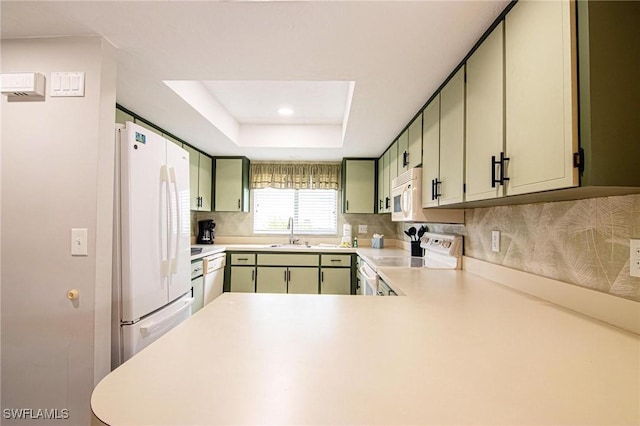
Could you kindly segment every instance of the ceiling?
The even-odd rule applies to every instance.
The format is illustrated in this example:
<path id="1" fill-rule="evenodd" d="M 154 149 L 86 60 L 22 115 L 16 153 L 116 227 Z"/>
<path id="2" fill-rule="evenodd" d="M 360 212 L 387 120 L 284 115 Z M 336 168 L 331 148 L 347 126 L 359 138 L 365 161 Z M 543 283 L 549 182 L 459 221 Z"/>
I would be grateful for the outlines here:
<path id="1" fill-rule="evenodd" d="M 418 111 L 506 6 L 509 0 L 481 1 L 281 1 L 233 2 L 203 1 L 0 1 L 1 38 L 102 35 L 116 47 L 118 64 L 117 102 L 211 155 L 244 155 L 254 160 L 280 160 L 297 159 L 326 161 L 349 157 L 375 157 L 380 155 Z M 191 81 L 207 89 L 237 125 L 250 124 L 252 137 L 257 140 L 277 139 L 277 132 L 261 137 L 262 132 L 271 124 L 315 125 L 315 139 L 335 136 L 341 141 L 322 147 L 304 147 L 303 143 L 290 143 L 285 147 L 237 144 L 239 139 L 192 108 L 164 81 Z M 288 122 L 272 114 L 275 107 L 288 102 L 297 110 Z M 353 91 L 344 98 L 344 85 L 350 83 Z M 326 127 L 341 125 L 340 135 Z M 298 133 L 300 139 L 308 138 L 308 134 Z M 292 100 L 283 100 L 287 92 Z"/>

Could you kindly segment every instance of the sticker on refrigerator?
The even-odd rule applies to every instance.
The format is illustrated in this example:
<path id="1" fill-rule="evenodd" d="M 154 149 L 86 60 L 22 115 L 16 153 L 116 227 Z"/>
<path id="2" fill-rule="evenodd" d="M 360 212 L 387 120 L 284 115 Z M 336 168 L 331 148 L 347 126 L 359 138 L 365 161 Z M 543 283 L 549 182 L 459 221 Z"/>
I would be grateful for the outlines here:
<path id="1" fill-rule="evenodd" d="M 136 132 L 135 133 L 135 138 L 136 142 L 140 142 L 141 143 L 146 144 L 146 136 L 143 134 Z"/>

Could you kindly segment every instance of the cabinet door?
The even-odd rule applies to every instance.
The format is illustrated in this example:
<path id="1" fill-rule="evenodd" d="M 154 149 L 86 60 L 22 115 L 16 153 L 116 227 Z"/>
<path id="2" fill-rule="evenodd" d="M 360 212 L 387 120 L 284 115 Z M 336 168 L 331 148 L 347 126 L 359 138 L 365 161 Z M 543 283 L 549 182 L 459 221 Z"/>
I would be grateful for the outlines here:
<path id="1" fill-rule="evenodd" d="M 438 205 L 438 200 L 435 199 L 433 191 L 434 187 L 433 183 L 435 179 L 439 179 L 440 135 L 440 96 L 439 93 L 425 109 L 423 113 L 424 124 L 423 125 L 423 157 L 422 162 L 423 166 L 422 179 L 422 201 L 423 207 L 433 207 Z"/>
<path id="2" fill-rule="evenodd" d="M 255 268 L 253 267 L 232 266 L 230 269 L 231 276 L 230 277 L 230 292 L 248 292 L 252 293 L 256 291 L 255 282 Z"/>
<path id="3" fill-rule="evenodd" d="M 505 18 L 505 76 L 506 154 L 509 159 L 506 169 L 509 180 L 506 186 L 507 195 L 513 195 L 568 187 L 578 185 L 578 169 L 573 167 L 573 153 L 577 151 L 576 89 L 575 44 L 572 28 L 575 24 L 574 2 L 566 1 L 525 1 L 517 3 Z"/>
<path id="4" fill-rule="evenodd" d="M 383 206 L 383 212 L 388 213 L 390 210 L 390 187 L 391 183 L 390 172 L 390 150 L 387 150 L 383 156 Z"/>
<path id="5" fill-rule="evenodd" d="M 398 143 L 396 140 L 391 146 L 389 150 L 389 162 L 390 184 L 398 175 Z M 391 207 L 389 207 L 388 211 L 391 211 Z"/>
<path id="6" fill-rule="evenodd" d="M 492 178 L 497 178 L 499 169 L 493 166 L 492 157 L 500 159 L 500 153 L 504 151 L 504 107 L 503 36 L 504 26 L 501 22 L 467 61 L 466 111 L 466 189 L 465 200 L 470 201 L 494 198 L 502 195 L 504 187 L 496 183 L 492 186 Z"/>
<path id="7" fill-rule="evenodd" d="M 200 202 L 198 189 L 199 179 L 199 152 L 191 147 L 187 145 L 183 147 L 189 154 L 189 168 L 190 190 L 190 210 L 199 210 L 200 206 Z"/>
<path id="8" fill-rule="evenodd" d="M 257 269 L 256 292 L 261 293 L 287 293 L 287 284 L 286 280 L 287 276 L 288 268 L 284 267 L 258 267 Z"/>
<path id="9" fill-rule="evenodd" d="M 346 295 L 351 294 L 351 268 L 321 268 L 321 294 L 339 294 Z"/>
<path id="10" fill-rule="evenodd" d="M 418 166 L 422 161 L 422 157 L 423 115 L 422 113 L 410 124 L 408 131 L 408 150 L 409 159 L 408 169 L 413 168 Z"/>
<path id="11" fill-rule="evenodd" d="M 191 307 L 191 313 L 194 314 L 204 306 L 204 280 L 202 276 L 198 277 L 198 278 L 191 280 L 192 296 L 194 299 L 193 303 Z"/>
<path id="12" fill-rule="evenodd" d="M 464 101 L 465 84 L 464 79 L 464 65 L 454 76 L 441 91 L 440 130 L 440 190 L 439 205 L 463 202 L 464 166 L 464 118 L 465 114 Z"/>
<path id="13" fill-rule="evenodd" d="M 215 203 L 214 205 L 215 211 L 241 211 L 242 187 L 242 159 L 223 159 L 217 158 L 215 166 Z"/>
<path id="14" fill-rule="evenodd" d="M 384 213 L 384 193 L 383 189 L 384 175 L 384 158 L 380 157 L 377 161 L 378 166 L 377 183 L 377 213 Z"/>
<path id="15" fill-rule="evenodd" d="M 408 149 L 408 144 L 409 140 L 408 129 L 400 135 L 397 141 L 398 157 L 398 175 L 408 170 L 408 158 L 409 154 Z"/>
<path id="16" fill-rule="evenodd" d="M 198 193 L 201 198 L 200 206 L 200 210 L 207 211 L 211 211 L 212 177 L 212 158 L 203 153 L 199 153 Z"/>
<path id="17" fill-rule="evenodd" d="M 318 294 L 318 268 L 288 268 L 289 272 L 288 293 L 297 294 Z"/>
<path id="18" fill-rule="evenodd" d="M 375 182 L 375 160 L 345 160 L 345 204 L 344 209 L 345 213 L 373 213 L 375 204 L 374 192 Z"/>

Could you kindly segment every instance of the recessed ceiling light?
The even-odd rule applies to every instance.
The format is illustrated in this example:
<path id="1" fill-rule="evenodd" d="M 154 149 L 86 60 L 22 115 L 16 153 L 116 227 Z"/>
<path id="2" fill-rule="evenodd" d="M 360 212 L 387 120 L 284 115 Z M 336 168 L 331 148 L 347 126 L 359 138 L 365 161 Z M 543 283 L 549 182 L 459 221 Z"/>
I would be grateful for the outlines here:
<path id="1" fill-rule="evenodd" d="M 294 112 L 291 108 L 285 107 L 283 107 L 278 109 L 278 113 L 281 115 L 288 116 L 293 114 Z"/>

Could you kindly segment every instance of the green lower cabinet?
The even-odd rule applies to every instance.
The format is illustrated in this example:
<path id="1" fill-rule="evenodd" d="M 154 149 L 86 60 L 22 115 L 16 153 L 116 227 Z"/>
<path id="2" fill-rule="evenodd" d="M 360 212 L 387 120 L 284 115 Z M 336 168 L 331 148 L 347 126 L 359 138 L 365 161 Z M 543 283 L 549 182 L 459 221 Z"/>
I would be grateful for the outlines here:
<path id="1" fill-rule="evenodd" d="M 318 286 L 319 282 L 318 273 L 318 268 L 307 267 L 309 268 L 288 268 L 289 272 L 288 293 L 295 294 L 318 294 Z"/>
<path id="2" fill-rule="evenodd" d="M 347 295 L 351 294 L 351 268 L 321 268 L 321 283 L 320 281 L 321 294 L 334 294 Z"/>
<path id="3" fill-rule="evenodd" d="M 252 293 L 256 291 L 255 280 L 255 267 L 233 266 L 230 269 L 230 292 L 239 292 Z"/>
<path id="4" fill-rule="evenodd" d="M 256 291 L 259 293 L 281 293 L 304 294 L 318 294 L 318 268 L 310 267 L 295 267 L 291 268 L 285 267 L 257 267 L 257 274 Z"/>
<path id="5" fill-rule="evenodd" d="M 257 269 L 256 292 L 261 293 L 287 293 L 287 278 L 288 268 L 284 267 L 258 267 Z"/>

